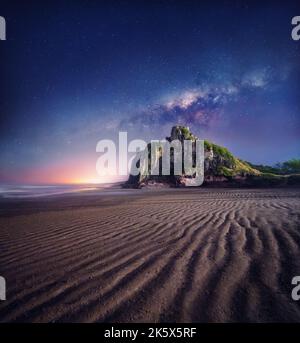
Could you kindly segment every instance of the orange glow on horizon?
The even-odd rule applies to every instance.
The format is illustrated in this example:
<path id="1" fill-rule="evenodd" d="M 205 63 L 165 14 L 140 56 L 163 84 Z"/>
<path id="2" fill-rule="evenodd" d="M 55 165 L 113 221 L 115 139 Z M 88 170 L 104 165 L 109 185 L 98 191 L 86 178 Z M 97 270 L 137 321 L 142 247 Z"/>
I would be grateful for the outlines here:
<path id="1" fill-rule="evenodd" d="M 97 173 L 95 163 L 95 159 L 86 160 L 80 159 L 80 161 L 64 161 L 64 164 L 60 163 L 59 164 L 28 169 L 14 173 L 3 172 L 8 182 L 16 182 L 27 184 L 94 184 L 111 183 L 124 181 L 128 178 L 123 176 L 99 176 Z"/>

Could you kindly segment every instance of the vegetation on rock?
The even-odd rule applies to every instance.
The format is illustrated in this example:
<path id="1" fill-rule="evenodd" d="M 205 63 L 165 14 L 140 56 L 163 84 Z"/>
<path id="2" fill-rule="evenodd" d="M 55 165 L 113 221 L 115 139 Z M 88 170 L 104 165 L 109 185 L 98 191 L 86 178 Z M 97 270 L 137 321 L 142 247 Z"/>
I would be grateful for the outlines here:
<path id="1" fill-rule="evenodd" d="M 255 165 L 236 157 L 226 148 L 213 143 L 204 139 L 204 145 L 205 157 L 204 166 L 205 184 L 227 184 L 251 186 L 295 185 L 300 183 L 300 170 L 300 159 L 293 159 L 275 166 Z M 139 186 L 149 183 L 163 183 L 176 186 L 181 185 L 185 178 L 184 169 L 182 175 L 177 175 L 171 174 L 170 176 L 152 175 L 149 169 L 142 168 L 143 172 L 136 176 L 130 176 L 126 185 L 132 185 Z M 183 144 L 183 140 L 190 140 L 194 141 L 198 139 L 195 135 L 193 135 L 188 127 L 182 126 L 174 126 L 171 131 L 171 136 L 166 138 L 167 141 L 179 140 Z M 148 165 L 150 165 L 151 153 L 151 144 L 148 144 Z M 157 162 L 161 164 L 161 151 L 159 151 L 157 157 Z M 174 156 L 173 150 L 170 151 L 171 164 Z"/>

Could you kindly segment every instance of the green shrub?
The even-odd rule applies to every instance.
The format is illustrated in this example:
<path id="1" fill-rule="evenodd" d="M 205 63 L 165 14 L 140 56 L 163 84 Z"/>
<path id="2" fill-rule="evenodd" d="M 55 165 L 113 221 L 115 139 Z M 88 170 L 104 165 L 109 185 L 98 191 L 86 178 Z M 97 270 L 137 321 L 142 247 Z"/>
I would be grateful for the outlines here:
<path id="1" fill-rule="evenodd" d="M 222 166 L 218 168 L 218 172 L 220 176 L 221 175 L 227 177 L 232 177 L 234 175 L 234 171 L 231 169 L 224 166 Z"/>
<path id="2" fill-rule="evenodd" d="M 210 141 L 204 140 L 204 147 L 206 150 L 210 150 L 212 147 L 212 143 L 208 142 Z"/>
<path id="3" fill-rule="evenodd" d="M 227 149 L 223 147 L 218 145 L 212 144 L 212 146 L 214 154 L 220 155 L 221 156 L 225 159 L 226 159 L 231 162 L 230 163 L 234 164 L 235 163 L 235 159 L 233 155 Z"/>

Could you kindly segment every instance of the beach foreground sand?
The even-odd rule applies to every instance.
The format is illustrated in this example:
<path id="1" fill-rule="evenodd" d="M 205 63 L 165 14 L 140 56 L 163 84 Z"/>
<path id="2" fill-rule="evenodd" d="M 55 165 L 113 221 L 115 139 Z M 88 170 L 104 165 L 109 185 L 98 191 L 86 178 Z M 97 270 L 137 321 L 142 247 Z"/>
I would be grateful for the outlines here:
<path id="1" fill-rule="evenodd" d="M 0 274 L 7 279 L 7 300 L 0 302 L 0 321 L 39 322 L 57 321 L 62 322 L 168 322 L 300 322 L 300 303 L 291 299 L 292 277 L 300 274 L 300 190 L 286 189 L 265 190 L 205 189 L 176 189 L 154 191 L 132 190 L 103 196 L 91 193 L 26 200 L 2 200 L 0 224 Z"/>

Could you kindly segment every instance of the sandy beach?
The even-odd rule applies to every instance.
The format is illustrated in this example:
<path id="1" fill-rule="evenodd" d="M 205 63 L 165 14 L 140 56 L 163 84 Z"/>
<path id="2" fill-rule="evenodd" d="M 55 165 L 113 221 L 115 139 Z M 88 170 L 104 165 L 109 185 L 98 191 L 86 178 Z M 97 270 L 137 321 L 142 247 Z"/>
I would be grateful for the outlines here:
<path id="1" fill-rule="evenodd" d="M 300 272 L 300 189 L 171 189 L 166 190 L 122 190 L 102 195 L 90 191 L 74 194 L 25 199 L 1 199 L 0 204 L 0 274 L 7 280 L 7 301 L 0 301 L 0 322 L 229 322 L 300 322 L 300 305 L 291 298 L 291 279 Z"/>

